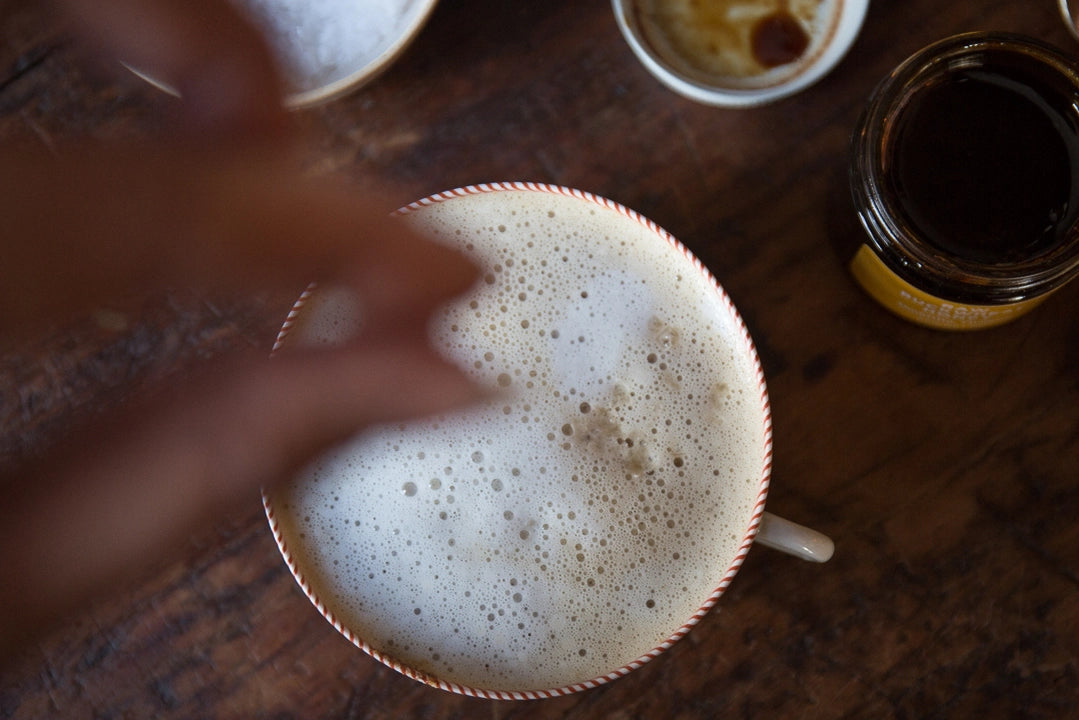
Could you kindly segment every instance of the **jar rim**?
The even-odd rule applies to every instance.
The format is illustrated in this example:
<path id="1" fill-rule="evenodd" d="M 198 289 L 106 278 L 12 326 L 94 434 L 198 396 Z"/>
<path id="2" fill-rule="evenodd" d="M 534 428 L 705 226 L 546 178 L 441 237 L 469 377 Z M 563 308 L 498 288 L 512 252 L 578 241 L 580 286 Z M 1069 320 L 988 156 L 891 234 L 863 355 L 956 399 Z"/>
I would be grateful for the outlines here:
<path id="1" fill-rule="evenodd" d="M 970 67 L 984 60 L 987 53 L 1013 52 L 1047 64 L 1073 89 L 1079 111 L 1079 65 L 1054 47 L 1038 40 L 1013 33 L 991 31 L 965 33 L 938 41 L 913 54 L 882 80 L 872 93 L 852 139 L 851 188 L 858 214 L 876 252 L 894 271 L 909 280 L 928 272 L 945 276 L 959 299 L 972 297 L 993 302 L 1007 302 L 1044 293 L 1056 288 L 1079 273 L 1079 222 L 1068 230 L 1066 239 L 1044 253 L 1020 261 L 1007 263 L 986 263 L 952 255 L 922 239 L 900 219 L 884 191 L 888 150 L 894 137 L 892 122 L 911 98 L 930 81 L 958 67 Z"/>

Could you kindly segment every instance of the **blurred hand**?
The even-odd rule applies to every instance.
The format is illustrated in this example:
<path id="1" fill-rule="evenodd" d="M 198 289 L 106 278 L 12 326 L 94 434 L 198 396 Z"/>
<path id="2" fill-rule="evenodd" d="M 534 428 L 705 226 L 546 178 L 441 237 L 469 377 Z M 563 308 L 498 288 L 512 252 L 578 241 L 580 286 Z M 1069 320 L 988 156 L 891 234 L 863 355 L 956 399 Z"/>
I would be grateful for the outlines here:
<path id="1" fill-rule="evenodd" d="M 172 85 L 184 99 L 186 125 L 181 130 L 188 134 L 208 133 L 259 138 L 271 137 L 284 131 L 286 119 L 282 104 L 282 85 L 274 58 L 265 40 L 248 24 L 227 0 L 53 0 L 72 18 L 76 30 L 98 51 Z"/>
<path id="2" fill-rule="evenodd" d="M 363 302 L 366 324 L 359 339 L 341 348 L 287 351 L 271 359 L 264 356 L 223 358 L 172 390 L 132 399 L 119 414 L 63 444 L 42 465 L 7 472 L 0 504 L 0 548 L 8 565 L 0 591 L 0 659 L 84 601 L 179 547 L 200 524 L 256 497 L 259 486 L 279 481 L 316 454 L 370 424 L 441 412 L 478 399 L 474 386 L 429 348 L 425 327 L 432 310 L 472 285 L 476 270 L 458 254 L 408 233 L 377 200 L 360 198 L 339 183 L 306 179 L 269 140 L 284 133 L 277 76 L 262 42 L 222 0 L 62 0 L 100 46 L 177 84 L 190 108 L 191 132 L 183 143 L 85 149 L 60 157 L 0 152 L 0 200 L 5 229 L 0 244 L 0 335 L 9 343 L 102 308 L 117 311 L 135 309 L 146 296 L 167 287 L 194 287 L 211 296 L 217 289 L 301 288 L 312 279 L 349 284 Z M 224 137 L 246 137 L 249 143 L 223 142 Z"/>

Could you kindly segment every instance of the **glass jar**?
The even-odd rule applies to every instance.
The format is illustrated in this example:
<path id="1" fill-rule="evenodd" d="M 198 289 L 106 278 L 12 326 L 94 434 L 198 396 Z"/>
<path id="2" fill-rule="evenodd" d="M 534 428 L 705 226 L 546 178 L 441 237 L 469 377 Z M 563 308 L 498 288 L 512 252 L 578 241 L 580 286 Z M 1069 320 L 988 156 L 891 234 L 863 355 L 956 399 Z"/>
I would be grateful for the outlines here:
<path id="1" fill-rule="evenodd" d="M 900 316 L 929 328 L 964 330 L 995 326 L 1020 316 L 1079 273 L 1079 65 L 1042 42 L 1006 33 L 982 32 L 960 35 L 935 43 L 912 56 L 884 79 L 872 95 L 854 133 L 850 179 L 855 207 L 867 236 L 849 266 L 856 279 L 873 298 Z"/>

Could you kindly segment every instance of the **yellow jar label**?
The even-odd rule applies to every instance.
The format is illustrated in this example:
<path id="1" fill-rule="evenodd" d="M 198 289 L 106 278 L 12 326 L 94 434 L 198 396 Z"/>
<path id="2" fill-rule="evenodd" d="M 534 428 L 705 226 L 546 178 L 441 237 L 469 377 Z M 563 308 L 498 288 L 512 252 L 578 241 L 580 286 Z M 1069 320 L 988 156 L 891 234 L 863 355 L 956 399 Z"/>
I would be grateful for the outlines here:
<path id="1" fill-rule="evenodd" d="M 1025 313 L 1044 300 L 1048 293 L 1027 300 L 1001 305 L 987 305 L 967 304 L 944 300 L 914 287 L 894 273 L 869 246 L 862 245 L 849 265 L 851 272 L 865 291 L 885 307 L 905 319 L 930 328 L 952 330 L 969 330 L 987 328 L 1005 323 Z"/>

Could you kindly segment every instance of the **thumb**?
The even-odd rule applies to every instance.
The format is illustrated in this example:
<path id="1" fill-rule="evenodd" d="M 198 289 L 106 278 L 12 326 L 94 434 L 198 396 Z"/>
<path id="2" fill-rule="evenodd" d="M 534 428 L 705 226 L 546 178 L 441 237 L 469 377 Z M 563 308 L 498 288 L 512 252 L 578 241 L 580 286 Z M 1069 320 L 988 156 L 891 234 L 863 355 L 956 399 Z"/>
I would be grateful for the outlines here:
<path id="1" fill-rule="evenodd" d="M 443 361 L 420 339 L 401 338 L 367 346 L 286 352 L 272 358 L 220 367 L 170 393 L 170 399 L 150 398 L 70 449 L 65 458 L 12 489 L 11 498 L 0 511 L 0 547 L 20 549 L 7 557 L 16 564 L 8 575 L 14 581 L 0 586 L 0 658 L 66 612 L 179 547 L 202 523 L 254 498 L 259 487 L 287 476 L 312 457 L 367 425 L 444 412 L 478 399 L 479 391 L 454 367 Z"/>

